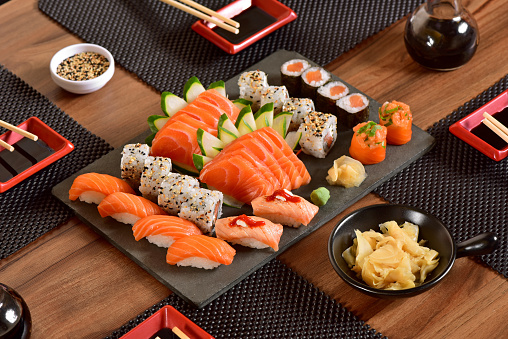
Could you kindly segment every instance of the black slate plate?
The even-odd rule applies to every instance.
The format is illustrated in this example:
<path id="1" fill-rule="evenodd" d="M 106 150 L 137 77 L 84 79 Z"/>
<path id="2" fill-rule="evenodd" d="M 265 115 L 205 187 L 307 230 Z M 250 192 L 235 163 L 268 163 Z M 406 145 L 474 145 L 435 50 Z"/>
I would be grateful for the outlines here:
<path id="1" fill-rule="evenodd" d="M 300 156 L 310 172 L 312 179 L 310 184 L 293 192 L 309 200 L 311 191 L 324 185 L 330 190 L 331 198 L 325 206 L 321 207 L 319 212 L 307 227 L 303 226 L 297 229 L 285 227 L 279 246 L 279 251 L 274 253 L 271 249 L 259 250 L 250 249 L 240 246 L 235 246 L 237 253 L 232 264 L 212 270 L 205 270 L 188 267 L 174 267 L 165 263 L 166 250 L 149 243 L 144 239 L 138 242 L 134 240 L 131 228 L 110 218 L 101 218 L 95 205 L 91 205 L 81 202 L 71 202 L 68 198 L 68 191 L 74 179 L 80 174 L 90 172 L 106 173 L 120 177 L 121 148 L 116 149 L 54 187 L 53 194 L 76 212 L 79 218 L 89 225 L 135 262 L 185 300 L 199 307 L 203 307 L 289 247 L 330 220 L 358 200 L 429 151 L 434 143 L 434 138 L 414 125 L 412 139 L 407 145 L 387 147 L 387 159 L 379 164 L 366 166 L 367 177 L 360 187 L 347 189 L 328 185 L 325 179 L 327 171 L 338 157 L 348 153 L 349 144 L 352 136 L 352 130 L 339 132 L 337 142 L 326 159 L 318 159 L 302 154 Z M 247 69 L 251 70 L 260 69 L 268 74 L 269 85 L 280 85 L 280 67 L 285 61 L 295 58 L 305 58 L 298 53 L 280 50 Z M 239 74 L 226 82 L 226 90 L 231 99 L 237 98 L 239 94 L 237 83 Z M 252 210 L 248 205 L 240 209 L 224 208 L 223 216 L 230 216 L 244 213 L 252 216 Z M 377 113 L 379 103 L 370 98 L 370 119 L 378 122 Z M 131 142 L 143 142 L 149 132 L 143 135 L 137 136 Z M 346 83 L 351 92 L 360 92 L 353 87 Z"/>

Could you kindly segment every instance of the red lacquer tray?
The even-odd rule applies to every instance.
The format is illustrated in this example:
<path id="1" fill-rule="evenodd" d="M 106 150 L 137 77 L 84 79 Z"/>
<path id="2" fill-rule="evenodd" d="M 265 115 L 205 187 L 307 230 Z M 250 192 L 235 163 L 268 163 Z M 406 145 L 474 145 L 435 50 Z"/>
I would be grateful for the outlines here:
<path id="1" fill-rule="evenodd" d="M 148 339 L 153 337 L 160 331 L 165 329 L 169 330 L 176 326 L 186 335 L 190 338 L 195 339 L 212 339 L 214 338 L 178 311 L 173 306 L 165 306 L 145 320 L 140 324 L 120 338 L 123 339 L 135 339 L 144 338 Z M 158 336 L 162 339 L 165 339 L 163 334 Z M 173 338 L 179 338 L 175 334 Z M 172 336 L 166 336 L 167 338 Z"/>
<path id="2" fill-rule="evenodd" d="M 55 152 L 47 157 L 39 161 L 27 169 L 16 175 L 12 178 L 4 182 L 0 182 L 0 193 L 9 189 L 35 173 L 51 164 L 69 153 L 74 149 L 74 145 L 52 129 L 39 119 L 36 117 L 31 117 L 17 127 L 36 135 Z M 7 131 L 6 133 L 0 136 L 0 139 L 14 146 L 19 141 L 24 137 L 12 131 Z M 9 151 L 0 146 L 0 151 L 5 152 L 9 152 Z"/>
<path id="3" fill-rule="evenodd" d="M 506 90 L 486 104 L 450 126 L 449 131 L 453 134 L 495 161 L 499 161 L 508 156 L 508 145 L 501 150 L 494 147 L 471 132 L 471 130 L 482 123 L 483 118 L 483 113 L 486 112 L 492 115 L 508 107 L 508 90 Z"/>
<path id="4" fill-rule="evenodd" d="M 288 7 L 275 0 L 238 0 L 216 11 L 218 13 L 226 17 L 235 20 L 236 16 L 250 9 L 260 9 L 273 17 L 276 21 L 263 28 L 258 31 L 250 33 L 241 41 L 233 42 L 226 39 L 217 33 L 218 27 L 215 30 L 216 25 L 202 20 L 198 21 L 191 26 L 193 30 L 225 51 L 230 54 L 235 54 L 257 41 L 297 18 L 296 13 Z M 240 34 L 242 34 L 242 29 L 248 28 L 240 26 Z"/>

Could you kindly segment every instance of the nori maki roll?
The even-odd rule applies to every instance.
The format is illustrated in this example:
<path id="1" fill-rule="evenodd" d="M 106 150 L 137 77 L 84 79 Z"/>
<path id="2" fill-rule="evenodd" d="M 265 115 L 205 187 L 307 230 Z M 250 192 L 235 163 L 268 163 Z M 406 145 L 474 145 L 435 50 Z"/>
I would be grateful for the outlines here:
<path id="1" fill-rule="evenodd" d="M 327 71 L 320 67 L 311 67 L 302 73 L 301 78 L 301 96 L 304 97 L 309 98 L 315 101 L 317 93 L 317 89 L 325 84 L 330 80 L 331 76 Z"/>
<path id="2" fill-rule="evenodd" d="M 341 98 L 345 96 L 349 93 L 348 87 L 343 83 L 339 81 L 334 81 L 326 84 L 318 88 L 316 98 L 316 110 L 323 112 L 335 114 L 336 112 L 336 101 Z"/>
<path id="3" fill-rule="evenodd" d="M 358 124 L 369 120 L 369 102 L 368 98 L 364 95 L 359 93 L 354 93 L 341 98 L 337 102 L 337 115 L 339 123 L 349 128 L 352 128 Z"/>
<path id="4" fill-rule="evenodd" d="M 284 63 L 281 67 L 281 83 L 288 89 L 290 96 L 295 97 L 299 97 L 301 93 L 301 81 L 300 77 L 302 73 L 306 70 L 311 67 L 310 63 L 305 60 L 301 59 L 294 59 Z"/>

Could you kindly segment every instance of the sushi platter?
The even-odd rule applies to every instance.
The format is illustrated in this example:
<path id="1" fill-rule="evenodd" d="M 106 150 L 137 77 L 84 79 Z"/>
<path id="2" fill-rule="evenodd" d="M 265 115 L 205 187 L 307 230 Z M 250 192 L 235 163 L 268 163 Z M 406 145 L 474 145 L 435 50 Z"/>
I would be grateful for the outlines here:
<path id="1" fill-rule="evenodd" d="M 311 183 L 293 191 L 293 193 L 308 199 L 312 191 L 320 187 L 327 187 L 331 193 L 327 204 L 321 207 L 308 226 L 296 228 L 285 227 L 279 245 L 279 250 L 275 253 L 271 248 L 259 250 L 235 245 L 236 254 L 232 263 L 228 266 L 222 265 L 214 270 L 206 270 L 190 267 L 180 267 L 169 265 L 165 262 L 166 249 L 155 246 L 144 239 L 140 241 L 135 240 L 130 226 L 118 222 L 111 218 L 102 218 L 99 214 L 96 205 L 69 200 L 69 190 L 74 180 L 78 175 L 91 172 L 107 174 L 120 177 L 121 147 L 111 152 L 54 187 L 53 194 L 75 212 L 77 216 L 105 238 L 126 255 L 178 295 L 188 302 L 198 307 L 202 307 L 206 305 L 295 243 L 320 227 L 344 210 L 429 151 L 434 143 L 434 138 L 416 126 L 413 126 L 413 133 L 411 141 L 402 146 L 388 146 L 386 150 L 387 161 L 365 167 L 367 177 L 359 187 L 346 188 L 339 186 L 330 186 L 325 179 L 328 169 L 332 166 L 335 159 L 347 154 L 353 131 L 339 129 L 336 142 L 327 157 L 318 159 L 302 153 L 298 155 L 305 165 L 312 178 Z M 281 85 L 280 66 L 289 59 L 307 59 L 313 66 L 317 64 L 295 52 L 279 50 L 246 70 L 262 70 L 268 74 L 269 85 Z M 240 209 L 224 206 L 222 217 L 236 216 L 241 214 L 252 215 L 252 208 L 247 204 Z M 226 90 L 230 99 L 239 98 L 238 75 L 226 81 Z M 378 121 L 378 110 L 381 105 L 365 94 L 370 101 L 369 112 L 369 120 Z M 151 131 L 147 132 L 134 138 L 130 143 L 143 143 Z M 362 93 L 352 86 L 347 84 L 351 91 Z M 337 77 L 332 75 L 332 79 L 342 81 Z"/>

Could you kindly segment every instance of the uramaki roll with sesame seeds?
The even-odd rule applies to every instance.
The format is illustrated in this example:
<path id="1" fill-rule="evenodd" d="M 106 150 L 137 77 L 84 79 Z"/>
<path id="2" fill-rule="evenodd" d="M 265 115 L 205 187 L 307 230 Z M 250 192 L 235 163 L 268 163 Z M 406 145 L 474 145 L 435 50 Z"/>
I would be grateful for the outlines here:
<path id="1" fill-rule="evenodd" d="M 262 91 L 260 103 L 260 107 L 262 107 L 268 103 L 273 103 L 274 115 L 280 113 L 284 104 L 289 98 L 289 94 L 285 86 L 268 86 Z"/>
<path id="2" fill-rule="evenodd" d="M 140 182 L 139 190 L 142 195 L 147 199 L 153 202 L 157 203 L 158 199 L 159 190 L 160 186 L 167 176 L 171 173 L 172 167 L 171 159 L 166 157 L 150 156 L 145 159 L 144 165 L 144 169 L 141 175 Z"/>
<path id="3" fill-rule="evenodd" d="M 294 131 L 298 130 L 299 126 L 304 122 L 304 118 L 310 113 L 315 110 L 314 102 L 310 99 L 306 98 L 289 98 L 285 103 L 282 108 L 282 112 L 289 112 L 293 114 L 290 125 L 288 131 Z"/>
<path id="4" fill-rule="evenodd" d="M 254 111 L 258 110 L 261 106 L 260 107 L 261 96 L 263 91 L 268 85 L 267 76 L 265 72 L 259 70 L 255 70 L 242 73 L 238 80 L 238 84 L 240 93 L 239 97 L 253 102 L 251 109 Z"/>
<path id="5" fill-rule="evenodd" d="M 325 158 L 335 143 L 337 136 L 337 119 L 335 115 L 314 111 L 306 116 L 303 124 L 301 124 L 298 130 L 302 135 L 299 143 L 304 153 L 311 155 L 317 158 Z"/>
<path id="6" fill-rule="evenodd" d="M 140 178 L 144 168 L 144 164 L 145 160 L 150 154 L 150 147 L 146 144 L 136 143 L 138 144 L 126 144 L 122 150 L 121 169 L 121 178 L 128 182 L 131 187 L 138 190 L 140 183 Z"/>

